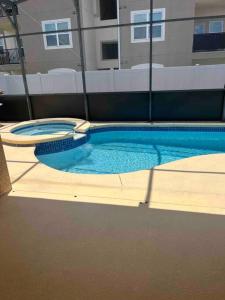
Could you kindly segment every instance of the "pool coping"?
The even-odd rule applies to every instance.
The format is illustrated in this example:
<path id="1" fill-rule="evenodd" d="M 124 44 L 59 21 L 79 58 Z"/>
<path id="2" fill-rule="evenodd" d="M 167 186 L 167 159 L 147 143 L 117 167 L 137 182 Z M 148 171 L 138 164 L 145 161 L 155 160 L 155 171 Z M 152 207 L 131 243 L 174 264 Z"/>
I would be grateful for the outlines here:
<path id="1" fill-rule="evenodd" d="M 44 119 L 39 119 L 28 121 L 26 121 L 11 125 L 0 128 L 0 133 L 3 143 L 8 144 L 26 146 L 49 142 L 58 141 L 66 139 L 75 138 L 73 139 L 78 140 L 84 136 L 89 130 L 96 129 L 100 129 L 116 127 L 137 127 L 139 126 L 148 128 L 161 127 L 178 127 L 203 127 L 225 127 L 225 123 L 206 122 L 208 123 L 192 122 L 152 122 L 92 122 L 86 121 L 82 119 L 74 118 L 46 118 Z M 78 134 L 74 136 L 74 133 L 63 132 L 63 131 L 54 134 L 46 135 L 41 135 L 29 136 L 17 135 L 11 132 L 13 130 L 19 129 L 26 126 L 45 124 L 48 123 L 66 123 L 74 125 L 74 132 Z"/>
<path id="2" fill-rule="evenodd" d="M 47 118 L 45 119 L 39 119 L 28 121 L 22 122 L 15 125 L 4 127 L 0 129 L 1 138 L 3 143 L 15 145 L 32 145 L 66 139 L 71 138 L 79 139 L 81 137 L 89 130 L 90 123 L 84 120 L 75 118 Z M 17 135 L 13 133 L 12 134 L 12 130 L 16 130 L 26 126 L 39 125 L 44 124 L 49 123 L 63 123 L 70 124 L 74 125 L 74 132 L 79 134 L 75 136 L 74 133 L 70 133 L 62 131 L 58 132 L 54 134 L 44 135 L 37 135 L 33 136 Z"/>

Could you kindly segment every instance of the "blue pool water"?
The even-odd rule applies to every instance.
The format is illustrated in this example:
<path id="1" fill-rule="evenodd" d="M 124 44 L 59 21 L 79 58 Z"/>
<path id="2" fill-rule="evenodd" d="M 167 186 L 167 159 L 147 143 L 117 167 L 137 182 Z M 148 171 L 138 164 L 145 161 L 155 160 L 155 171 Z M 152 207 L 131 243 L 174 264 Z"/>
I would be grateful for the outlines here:
<path id="1" fill-rule="evenodd" d="M 189 128 L 185 127 L 181 128 L 171 128 L 167 127 L 161 128 L 148 128 L 144 127 L 128 128 L 119 127 L 121 128 L 101 129 L 93 130 L 86 137 L 79 141 L 75 141 L 72 139 L 37 145 L 36 154 L 39 160 L 43 163 L 53 168 L 67 172 L 89 174 L 111 174 L 124 173 L 152 168 L 162 164 L 194 156 L 201 155 L 225 152 L 225 128 Z"/>
<path id="2" fill-rule="evenodd" d="M 19 135 L 35 136 L 36 135 L 44 135 L 53 134 L 61 131 L 72 132 L 74 131 L 74 126 L 73 124 L 63 123 L 45 123 L 47 124 L 31 125 L 27 126 L 17 129 L 13 130 L 12 133 Z"/>

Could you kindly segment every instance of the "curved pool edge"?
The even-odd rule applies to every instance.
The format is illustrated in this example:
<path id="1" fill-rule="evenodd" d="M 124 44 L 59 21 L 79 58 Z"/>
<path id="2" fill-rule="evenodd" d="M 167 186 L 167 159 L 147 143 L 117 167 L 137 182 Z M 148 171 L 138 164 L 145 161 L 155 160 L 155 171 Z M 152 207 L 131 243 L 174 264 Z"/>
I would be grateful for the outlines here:
<path id="1" fill-rule="evenodd" d="M 15 125 L 9 126 L 6 128 L 1 128 L 0 132 L 3 143 L 7 144 L 18 145 L 32 145 L 49 142 L 57 141 L 66 139 L 73 138 L 74 134 L 62 131 L 57 133 L 45 135 L 28 136 L 22 135 L 17 135 L 12 132 L 13 130 L 17 130 L 27 126 L 35 125 L 39 125 L 53 123 L 60 123 L 73 124 L 75 133 L 84 134 L 89 130 L 90 126 L 89 122 L 81 119 L 73 118 L 48 118 L 44 119 L 39 119 L 28 121 L 22 122 Z"/>
<path id="2" fill-rule="evenodd" d="M 170 131 L 183 129 L 184 131 L 188 131 L 191 129 L 195 130 L 200 131 L 205 128 L 205 131 L 207 128 L 209 132 L 214 130 L 221 131 L 225 131 L 225 127 L 223 123 L 189 123 L 190 124 L 184 123 L 159 123 L 161 124 L 155 123 L 154 124 L 150 123 L 137 122 L 127 123 L 112 122 L 108 123 L 99 123 L 101 124 L 92 123 L 89 129 L 89 133 L 94 132 L 92 133 L 110 130 L 119 130 L 123 128 L 130 130 L 130 128 L 143 128 L 143 130 L 156 130 L 157 128 L 160 130 L 167 128 Z M 75 147 L 79 146 L 87 141 L 89 135 L 85 135 L 84 138 L 82 137 L 77 140 L 73 141 L 73 145 L 69 147 L 70 139 L 64 143 L 60 141 L 55 143 L 47 143 L 46 145 L 40 144 L 40 151 L 38 154 L 39 148 L 38 150 L 39 145 L 38 144 L 35 150 L 35 155 L 38 160 L 43 164 L 60 172 L 66 173 L 70 173 L 69 171 L 65 171 L 49 166 L 41 160 L 39 160 L 38 155 L 47 154 L 46 149 L 42 149 L 43 146 L 46 146 L 48 151 L 50 151 L 49 155 L 54 152 L 59 152 L 63 150 L 69 150 Z M 191 157 L 186 157 L 177 159 L 173 161 L 164 162 L 151 168 L 133 170 L 124 172 L 106 173 L 92 173 L 72 172 L 73 174 L 82 175 L 88 175 L 92 176 L 95 175 L 99 176 L 122 175 L 135 173 L 142 172 L 148 172 L 152 170 L 155 170 L 160 167 L 171 163 L 177 161 L 189 159 L 192 158 Z M 216 153 L 210 153 L 206 154 L 204 153 L 195 155 L 192 157 L 199 157 L 212 155 L 219 154 L 225 154 L 218 152 Z M 58 146 L 55 150 L 55 145 Z"/>

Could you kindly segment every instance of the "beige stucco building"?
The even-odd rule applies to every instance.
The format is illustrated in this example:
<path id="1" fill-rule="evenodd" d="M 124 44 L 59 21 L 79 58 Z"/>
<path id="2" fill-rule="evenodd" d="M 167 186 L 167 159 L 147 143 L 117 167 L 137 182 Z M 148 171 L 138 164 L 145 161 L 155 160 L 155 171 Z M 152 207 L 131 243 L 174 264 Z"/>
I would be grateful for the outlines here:
<path id="1" fill-rule="evenodd" d="M 153 25 L 153 63 L 163 66 L 186 66 L 200 64 L 216 64 L 225 63 L 225 19 L 209 19 L 196 21 L 192 20 L 160 23 L 160 20 L 204 16 L 225 15 L 225 4 L 223 0 L 156 0 L 154 6 L 153 19 L 159 21 Z M 86 28 L 121 24 L 138 23 L 134 27 L 127 26 L 99 29 L 85 30 L 83 34 L 85 49 L 86 70 L 98 70 L 116 68 L 128 69 L 141 64 L 149 64 L 149 25 L 139 25 L 138 22 L 146 22 L 150 19 L 149 0 L 82 0 L 80 2 L 82 21 L 82 26 Z M 18 4 L 19 13 L 18 18 L 20 33 L 26 33 L 46 31 L 51 33 L 45 35 L 39 34 L 22 37 L 25 55 L 27 73 L 45 73 L 52 69 L 59 68 L 72 68 L 79 72 L 81 64 L 77 31 L 52 34 L 53 31 L 73 28 L 77 28 L 74 4 L 72 0 L 27 0 Z M 0 17 L 0 29 L 5 35 L 9 34 L 10 30 L 5 17 Z M 19 65 L 15 63 L 7 67 L 2 63 L 0 71 L 11 70 L 17 71 Z M 15 41 L 11 38 L 6 40 L 4 48 L 16 48 Z"/>

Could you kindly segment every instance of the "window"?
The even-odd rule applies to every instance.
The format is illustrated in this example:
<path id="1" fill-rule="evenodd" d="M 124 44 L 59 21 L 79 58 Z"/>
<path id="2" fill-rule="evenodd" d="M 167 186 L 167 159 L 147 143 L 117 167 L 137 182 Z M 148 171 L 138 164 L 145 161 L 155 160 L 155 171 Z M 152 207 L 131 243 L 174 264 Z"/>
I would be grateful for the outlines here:
<path id="1" fill-rule="evenodd" d="M 209 24 L 209 33 L 219 33 L 223 32 L 224 22 L 219 20 L 215 20 L 217 21 L 210 21 Z"/>
<path id="2" fill-rule="evenodd" d="M 132 43 L 141 42 L 148 42 L 150 38 L 150 26 L 151 25 L 148 24 L 144 25 L 138 25 L 132 26 L 131 31 L 131 41 Z M 131 23 L 135 23 L 148 22 L 150 21 L 150 17 L 151 15 L 149 10 L 146 10 L 142 11 L 132 11 L 131 14 Z M 153 26 L 153 41 L 161 41 L 165 40 L 165 23 L 154 23 Z M 154 9 L 153 12 L 153 21 L 157 21 L 164 20 L 165 18 L 165 10 L 166 9 L 163 8 L 159 9 Z"/>
<path id="3" fill-rule="evenodd" d="M 70 32 L 61 32 L 59 33 L 52 33 L 46 34 L 43 36 L 44 40 L 45 49 L 56 49 L 67 48 L 71 48 L 73 47 L 72 38 L 72 33 Z M 47 32 L 61 30 L 66 30 L 71 29 L 71 23 L 70 19 L 62 19 L 58 20 L 42 21 L 42 27 L 43 31 Z"/>
<path id="4" fill-rule="evenodd" d="M 205 24 L 203 23 L 198 23 L 200 24 L 195 24 L 195 34 L 204 34 L 205 32 Z"/>
<path id="5" fill-rule="evenodd" d="M 100 19 L 103 20 L 116 19 L 117 17 L 117 0 L 99 0 L 100 14 Z"/>
<path id="6" fill-rule="evenodd" d="M 114 59 L 118 59 L 118 43 L 116 42 L 102 42 L 102 59 L 105 60 Z"/>

